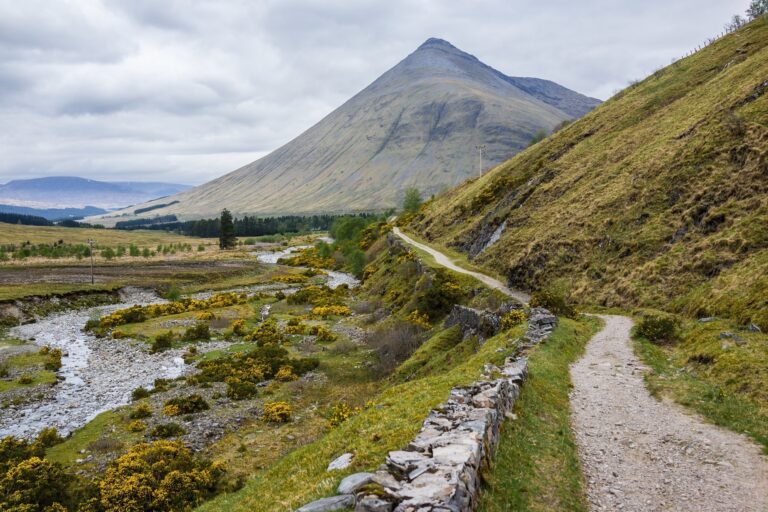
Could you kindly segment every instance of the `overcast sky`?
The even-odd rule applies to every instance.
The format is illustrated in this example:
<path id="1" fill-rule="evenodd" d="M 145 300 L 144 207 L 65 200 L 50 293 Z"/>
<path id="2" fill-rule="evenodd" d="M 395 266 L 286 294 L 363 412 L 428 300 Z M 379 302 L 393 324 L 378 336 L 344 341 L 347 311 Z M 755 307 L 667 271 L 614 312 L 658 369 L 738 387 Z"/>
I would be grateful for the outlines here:
<path id="1" fill-rule="evenodd" d="M 733 13 L 744 12 L 746 0 L 474 0 L 0 0 L 0 183 L 19 178 L 58 175 L 73 175 L 106 180 L 162 181 L 199 184 L 255 160 L 298 135 L 410 53 L 429 37 L 440 37 L 508 75 L 547 78 L 579 92 L 604 99 L 633 79 L 641 78 L 720 31 Z"/>

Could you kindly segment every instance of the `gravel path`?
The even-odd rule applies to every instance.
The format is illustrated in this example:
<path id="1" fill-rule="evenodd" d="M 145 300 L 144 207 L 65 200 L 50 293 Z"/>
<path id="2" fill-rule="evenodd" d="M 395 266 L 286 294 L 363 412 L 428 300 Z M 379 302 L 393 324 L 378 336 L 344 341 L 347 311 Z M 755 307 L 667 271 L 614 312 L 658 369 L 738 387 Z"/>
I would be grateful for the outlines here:
<path id="1" fill-rule="evenodd" d="M 630 339 L 631 319 L 619 316 L 601 316 L 607 324 L 590 342 L 586 354 L 570 368 L 574 387 L 571 396 L 572 422 L 587 483 L 587 494 L 592 510 L 599 511 L 764 511 L 768 510 L 768 461 L 761 454 L 759 448 L 746 437 L 704 422 L 673 404 L 658 401 L 649 395 L 643 380 L 643 368 L 632 350 Z"/>
<path id="2" fill-rule="evenodd" d="M 489 287 L 497 290 L 523 303 L 528 303 L 530 300 L 530 296 L 522 291 L 510 289 L 502 282 L 487 275 L 465 269 L 456 265 L 448 256 L 424 244 L 417 242 L 405 234 L 398 228 L 394 226 L 393 233 L 407 243 L 428 253 L 433 256 L 438 264 L 457 272 L 471 276 L 487 285 Z"/>

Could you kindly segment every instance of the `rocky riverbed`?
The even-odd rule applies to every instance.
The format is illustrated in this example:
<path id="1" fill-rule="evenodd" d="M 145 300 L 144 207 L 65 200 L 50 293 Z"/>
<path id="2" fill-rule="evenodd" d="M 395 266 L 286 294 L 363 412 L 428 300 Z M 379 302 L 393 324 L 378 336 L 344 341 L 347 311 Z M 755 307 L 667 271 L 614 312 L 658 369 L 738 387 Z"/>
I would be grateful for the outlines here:
<path id="1" fill-rule="evenodd" d="M 282 258 L 285 258 L 301 250 L 312 247 L 307 245 L 290 247 L 283 250 L 271 252 L 265 251 L 251 253 L 257 258 L 260 263 L 275 264 Z M 345 284 L 351 288 L 359 286 L 360 281 L 352 275 L 347 273 L 329 270 L 323 270 L 327 276 L 326 284 L 329 288 L 334 289 L 343 284 Z M 326 238 L 325 241 L 332 240 Z"/>
<path id="2" fill-rule="evenodd" d="M 175 378 L 191 370 L 181 357 L 185 349 L 175 349 L 155 354 L 149 354 L 145 343 L 132 340 L 100 339 L 81 330 L 89 318 L 133 305 L 164 302 L 152 292 L 135 289 L 126 289 L 119 304 L 85 309 L 48 316 L 34 323 L 13 328 L 10 332 L 11 336 L 30 341 L 36 345 L 60 348 L 64 353 L 58 384 L 49 389 L 41 399 L 5 408 L 0 416 L 0 437 L 8 435 L 31 437 L 45 427 L 55 427 L 64 435 L 84 425 L 98 414 L 128 403 L 132 390 L 140 386 L 151 387 L 156 378 Z M 204 350 L 218 349 L 221 343 L 212 342 L 205 345 Z"/>

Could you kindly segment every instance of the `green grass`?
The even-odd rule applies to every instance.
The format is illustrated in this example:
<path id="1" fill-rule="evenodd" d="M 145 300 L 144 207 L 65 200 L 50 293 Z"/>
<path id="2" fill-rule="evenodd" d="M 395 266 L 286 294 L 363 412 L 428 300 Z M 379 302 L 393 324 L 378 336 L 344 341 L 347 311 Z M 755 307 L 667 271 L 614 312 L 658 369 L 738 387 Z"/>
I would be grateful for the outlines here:
<path id="1" fill-rule="evenodd" d="M 0 301 L 8 301 L 33 296 L 43 297 L 63 295 L 74 292 L 89 291 L 111 291 L 121 287 L 120 283 L 96 284 L 94 285 L 78 283 L 26 283 L 24 284 L 0 285 Z"/>
<path id="2" fill-rule="evenodd" d="M 750 436 L 763 446 L 768 454 L 768 391 L 763 384 L 768 378 L 768 351 L 767 336 L 762 334 L 739 332 L 723 321 L 704 324 L 689 323 L 684 329 L 682 340 L 676 346 L 658 346 L 641 337 L 635 337 L 635 349 L 639 356 L 652 370 L 645 376 L 649 391 L 656 397 L 671 399 L 694 410 L 713 423 Z M 717 334 L 729 329 L 748 341 L 743 347 L 735 346 L 732 340 L 721 340 Z M 722 348 L 724 342 L 728 344 L 727 350 Z"/>
<path id="3" fill-rule="evenodd" d="M 530 379 L 523 386 L 520 400 L 515 405 L 517 420 L 504 423 L 495 459 L 486 475 L 486 484 L 482 492 L 478 510 L 482 512 L 567 511 L 587 511 L 582 475 L 575 441 L 570 429 L 570 409 L 569 398 L 570 384 L 569 365 L 580 356 L 587 342 L 600 326 L 594 318 L 579 321 L 560 319 L 560 324 L 549 340 L 533 349 L 529 358 Z"/>
<path id="4" fill-rule="evenodd" d="M 44 370 L 37 370 L 27 373 L 32 379 L 31 383 L 25 384 L 18 382 L 18 379 L 12 380 L 0 380 L 0 392 L 4 392 L 20 388 L 30 387 L 47 384 L 48 385 L 54 384 L 57 381 L 55 372 Z"/>
<path id="5" fill-rule="evenodd" d="M 316 442 L 297 449 L 254 476 L 240 492 L 220 496 L 199 508 L 203 511 L 225 510 L 230 511 L 289 511 L 316 498 L 331 494 L 342 477 L 353 472 L 376 469 L 388 451 L 401 448 L 417 433 L 430 409 L 445 400 L 452 386 L 469 383 L 477 378 L 485 362 L 501 363 L 508 351 L 510 340 L 521 333 L 521 328 L 506 335 L 500 335 L 489 340 L 473 354 L 453 369 L 406 383 L 390 387 L 374 399 L 376 406 L 367 409 L 333 429 Z M 355 454 L 352 466 L 345 471 L 329 474 L 324 470 L 330 461 L 348 450 Z"/>
<path id="6" fill-rule="evenodd" d="M 110 229 L 73 228 L 41 226 L 30 226 L 4 223 L 0 223 L 0 239 L 5 244 L 20 244 L 29 240 L 32 244 L 49 243 L 54 243 L 60 240 L 70 244 L 85 244 L 90 239 L 96 239 L 101 246 L 126 245 L 148 246 L 167 245 L 176 243 L 203 244 L 216 243 L 216 239 L 210 239 L 185 236 L 158 230 L 142 230 L 126 231 Z"/>
<path id="7" fill-rule="evenodd" d="M 31 382 L 26 384 L 19 383 L 18 376 L 12 380 L 0 380 L 0 392 L 4 392 L 20 388 L 31 387 L 41 385 L 52 385 L 57 381 L 56 372 L 42 369 L 44 364 L 50 360 L 49 356 L 43 355 L 36 352 L 27 352 L 13 355 L 5 359 L 0 365 L 10 369 L 22 370 L 23 374 L 32 378 Z M 4 341 L 4 344 L 12 345 L 17 344 L 12 340 Z"/>
<path id="8" fill-rule="evenodd" d="M 88 449 L 89 445 L 103 437 L 107 437 L 126 445 L 137 442 L 143 437 L 141 433 L 131 433 L 124 429 L 128 419 L 124 418 L 124 408 L 101 413 L 83 427 L 73 432 L 71 436 L 63 442 L 48 449 L 45 456 L 52 461 L 67 465 L 76 465 L 76 460 L 86 457 L 79 452 Z"/>

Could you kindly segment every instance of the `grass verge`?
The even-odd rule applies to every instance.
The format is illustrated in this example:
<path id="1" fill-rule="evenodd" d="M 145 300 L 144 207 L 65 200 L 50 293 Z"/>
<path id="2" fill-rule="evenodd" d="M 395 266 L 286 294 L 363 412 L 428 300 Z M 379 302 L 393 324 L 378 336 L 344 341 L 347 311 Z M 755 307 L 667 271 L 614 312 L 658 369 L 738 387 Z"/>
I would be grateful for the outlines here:
<path id="1" fill-rule="evenodd" d="M 481 495 L 479 512 L 521 511 L 587 511 L 587 506 L 583 488 L 582 475 L 576 444 L 570 429 L 569 391 L 571 386 L 568 366 L 581 355 L 587 342 L 600 326 L 597 320 L 590 318 L 579 321 L 560 319 L 560 325 L 548 341 L 535 348 L 529 356 L 530 378 L 523 387 L 522 394 L 514 409 L 519 419 L 504 424 L 494 462 L 486 476 L 486 485 Z"/>
<path id="2" fill-rule="evenodd" d="M 680 342 L 677 346 L 658 346 L 641 337 L 634 336 L 636 353 L 652 371 L 646 374 L 646 384 L 652 395 L 658 398 L 668 398 L 697 412 L 715 424 L 750 436 L 763 447 L 764 452 L 768 454 L 768 402 L 765 398 L 765 375 L 768 370 L 765 363 L 766 354 L 765 335 L 737 333 L 747 340 L 745 346 L 738 346 L 727 339 L 720 340 L 718 334 L 724 327 L 718 322 L 706 325 L 686 326 Z"/>

